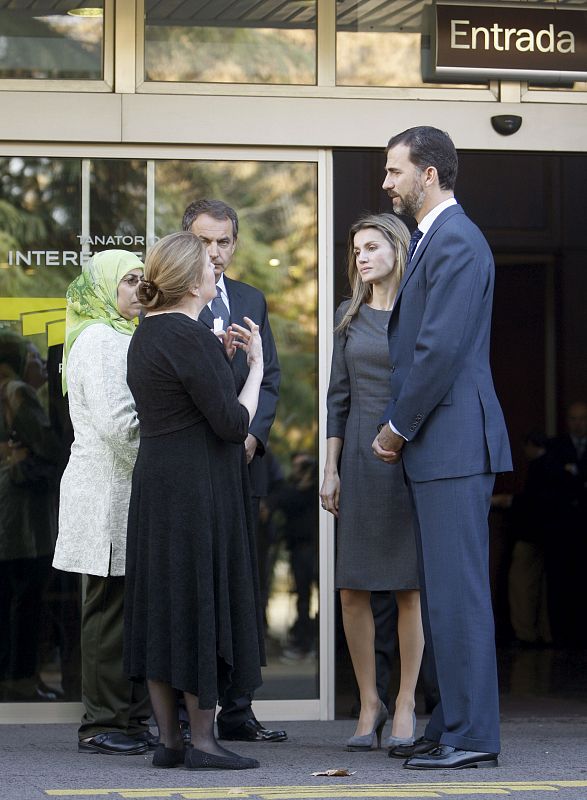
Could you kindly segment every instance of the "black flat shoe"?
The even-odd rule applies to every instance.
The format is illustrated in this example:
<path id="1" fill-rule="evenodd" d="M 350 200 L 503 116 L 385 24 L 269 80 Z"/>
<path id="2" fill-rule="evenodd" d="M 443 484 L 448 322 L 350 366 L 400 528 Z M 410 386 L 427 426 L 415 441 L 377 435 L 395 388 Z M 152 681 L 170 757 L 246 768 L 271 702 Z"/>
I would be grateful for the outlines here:
<path id="1" fill-rule="evenodd" d="M 218 725 L 218 738 L 222 740 L 253 742 L 282 742 L 287 740 L 287 734 L 285 730 L 271 730 L 267 729 L 260 724 L 256 718 L 250 718 L 238 727 L 227 730 L 223 727 L 221 721 Z"/>
<path id="2" fill-rule="evenodd" d="M 462 750 L 445 745 L 440 745 L 427 753 L 409 758 L 404 764 L 404 768 L 424 770 L 437 769 L 489 768 L 498 766 L 497 754 Z"/>
<path id="3" fill-rule="evenodd" d="M 188 769 L 200 770 L 211 769 L 217 769 L 238 770 L 256 768 L 260 766 L 259 762 L 255 759 L 243 757 L 225 750 L 227 756 L 213 754 L 190 747 L 185 751 L 185 767 Z"/>
<path id="4" fill-rule="evenodd" d="M 439 742 L 421 736 L 410 745 L 400 745 L 391 748 L 388 753 L 389 757 L 406 759 L 411 757 L 429 752 L 439 746 Z"/>
<path id="5" fill-rule="evenodd" d="M 176 750 L 165 747 L 163 744 L 157 744 L 153 755 L 152 764 L 154 767 L 165 768 L 169 768 L 184 764 L 186 750 L 183 748 L 180 750 Z"/>
<path id="6" fill-rule="evenodd" d="M 119 732 L 107 732 L 83 739 L 78 742 L 78 751 L 88 753 L 99 753 L 111 755 L 137 755 L 146 753 L 148 750 L 148 746 L 146 742 L 131 737 Z"/>

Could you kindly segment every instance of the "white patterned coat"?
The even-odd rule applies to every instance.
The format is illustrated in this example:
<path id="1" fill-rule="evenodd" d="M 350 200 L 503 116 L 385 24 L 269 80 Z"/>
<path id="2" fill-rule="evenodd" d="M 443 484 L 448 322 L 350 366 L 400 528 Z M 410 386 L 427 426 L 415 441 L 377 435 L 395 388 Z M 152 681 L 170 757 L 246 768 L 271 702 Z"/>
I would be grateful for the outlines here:
<path id="1" fill-rule="evenodd" d="M 120 333 L 106 325 L 97 323 L 84 329 L 72 346 L 67 363 L 67 373 L 69 408 L 75 436 L 68 465 L 62 477 L 60 492 L 59 530 L 53 565 L 57 569 L 101 576 L 125 574 L 126 532 L 132 473 L 137 454 L 139 441 L 139 425 L 132 395 L 126 381 L 126 359 L 131 337 Z"/>

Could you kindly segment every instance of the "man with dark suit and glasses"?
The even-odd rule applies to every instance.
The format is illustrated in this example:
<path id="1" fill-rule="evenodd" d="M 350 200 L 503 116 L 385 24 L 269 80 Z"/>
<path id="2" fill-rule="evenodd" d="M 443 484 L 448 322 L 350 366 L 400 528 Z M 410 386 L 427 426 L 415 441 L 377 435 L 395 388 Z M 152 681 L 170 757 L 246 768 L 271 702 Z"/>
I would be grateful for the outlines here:
<path id="1" fill-rule="evenodd" d="M 246 456 L 248 464 L 256 528 L 258 528 L 259 499 L 267 494 L 267 475 L 262 460 L 276 412 L 280 380 L 280 370 L 275 344 L 268 317 L 266 300 L 262 292 L 246 283 L 228 278 L 225 273 L 231 262 L 237 246 L 238 218 L 236 211 L 221 200 L 200 199 L 189 204 L 183 215 L 182 228 L 197 235 L 205 244 L 216 274 L 217 297 L 202 310 L 199 319 L 213 330 L 225 330 L 231 322 L 244 325 L 244 316 L 248 317 L 259 325 L 263 346 L 264 374 L 259 396 L 258 408 L 245 441 Z M 221 710 L 217 716 L 218 739 L 279 742 L 288 739 L 284 730 L 267 730 L 255 717 L 251 707 L 252 695 L 242 695 L 235 689 L 229 688 L 220 699 Z M 248 369 L 245 353 L 238 349 L 232 362 L 238 393 L 246 381 Z"/>
<path id="2" fill-rule="evenodd" d="M 411 241 L 406 267 L 388 325 L 391 397 L 372 447 L 377 458 L 392 464 L 402 459 L 414 510 L 425 640 L 436 669 L 440 697 L 422 737 L 409 747 L 391 749 L 390 756 L 407 757 L 404 766 L 411 769 L 454 769 L 496 766 L 500 747 L 498 693 L 494 630 L 488 570 L 488 516 L 495 473 L 512 469 L 506 426 L 493 384 L 489 362 L 489 350 L 494 274 L 493 258 L 485 238 L 453 198 L 458 164 L 456 151 L 449 135 L 435 128 L 424 126 L 409 129 L 393 137 L 387 145 L 386 177 L 382 187 L 393 201 L 394 211 L 413 216 L 418 224 Z"/>

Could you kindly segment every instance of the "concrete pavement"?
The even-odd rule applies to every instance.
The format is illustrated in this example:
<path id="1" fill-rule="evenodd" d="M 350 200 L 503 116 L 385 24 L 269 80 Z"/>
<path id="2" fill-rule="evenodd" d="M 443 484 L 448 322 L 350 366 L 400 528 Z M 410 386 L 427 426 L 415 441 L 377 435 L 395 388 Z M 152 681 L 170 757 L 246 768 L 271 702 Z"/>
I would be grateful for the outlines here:
<path id="1" fill-rule="evenodd" d="M 346 752 L 344 740 L 353 733 L 355 721 L 271 723 L 271 727 L 286 727 L 290 741 L 280 744 L 238 744 L 232 749 L 260 759 L 261 769 L 236 772 L 215 771 L 195 772 L 181 768 L 166 770 L 151 767 L 151 755 L 126 757 L 82 754 L 77 752 L 76 726 L 71 724 L 19 725 L 0 725 L 0 800 L 37 800 L 98 797 L 119 800 L 123 798 L 211 800 L 215 798 L 244 798 L 248 800 L 344 800 L 348 798 L 473 798 L 483 800 L 500 796 L 531 800 L 587 800 L 587 717 L 581 704 L 574 715 L 504 718 L 502 728 L 503 748 L 499 769 L 449 771 L 428 773 L 403 770 L 401 761 L 388 758 L 385 750 L 366 753 Z M 312 777 L 312 772 L 338 767 L 347 768 L 356 774 L 343 778 Z M 423 717 L 418 723 L 418 733 L 422 732 L 425 722 Z"/>

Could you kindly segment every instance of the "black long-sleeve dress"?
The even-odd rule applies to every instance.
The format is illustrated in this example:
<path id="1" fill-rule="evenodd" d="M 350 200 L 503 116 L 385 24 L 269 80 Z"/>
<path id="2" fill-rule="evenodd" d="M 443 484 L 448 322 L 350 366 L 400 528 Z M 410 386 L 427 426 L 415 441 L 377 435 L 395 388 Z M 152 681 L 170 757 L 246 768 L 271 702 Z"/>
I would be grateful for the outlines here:
<path id="1" fill-rule="evenodd" d="M 198 696 L 200 708 L 213 708 L 227 680 L 244 692 L 250 692 L 262 684 L 260 667 L 264 656 L 255 549 L 244 444 L 249 424 L 248 411 L 238 402 L 233 374 L 221 343 L 205 325 L 179 312 L 146 317 L 134 335 L 128 353 L 128 382 L 136 402 L 141 432 L 140 448 L 133 476 L 128 528 L 125 606 L 125 668 L 130 678 L 159 680 Z"/>

